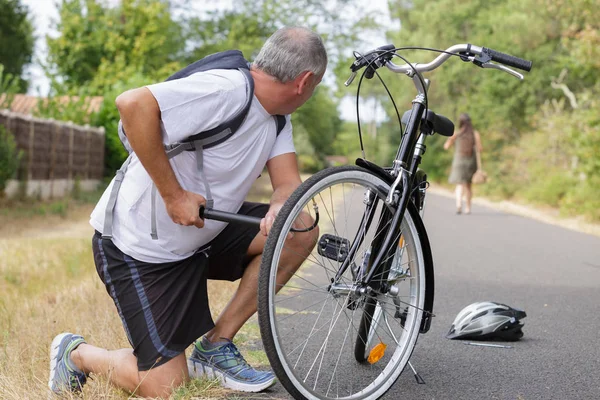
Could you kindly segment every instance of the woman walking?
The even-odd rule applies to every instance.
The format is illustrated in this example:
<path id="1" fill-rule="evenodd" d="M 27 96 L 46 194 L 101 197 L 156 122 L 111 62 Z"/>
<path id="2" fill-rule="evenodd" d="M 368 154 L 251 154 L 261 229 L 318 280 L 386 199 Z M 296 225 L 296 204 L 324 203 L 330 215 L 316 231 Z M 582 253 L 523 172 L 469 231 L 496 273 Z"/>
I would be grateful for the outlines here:
<path id="1" fill-rule="evenodd" d="M 472 178 L 477 169 L 477 163 L 476 152 L 482 152 L 482 146 L 479 132 L 474 129 L 469 115 L 464 113 L 459 116 L 459 129 L 453 136 L 447 139 L 443 148 L 447 150 L 455 143 L 455 150 L 449 182 L 457 185 L 455 193 L 457 214 L 461 214 L 463 210 L 463 196 L 465 200 L 465 205 L 464 210 L 465 214 L 470 214 L 471 210 L 472 190 Z"/>

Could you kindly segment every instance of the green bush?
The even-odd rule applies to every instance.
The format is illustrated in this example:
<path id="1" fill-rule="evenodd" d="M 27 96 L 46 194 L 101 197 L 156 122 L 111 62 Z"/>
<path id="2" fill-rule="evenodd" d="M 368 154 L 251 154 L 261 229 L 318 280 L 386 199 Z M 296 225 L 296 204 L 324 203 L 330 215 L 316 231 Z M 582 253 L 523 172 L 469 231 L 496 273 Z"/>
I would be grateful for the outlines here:
<path id="1" fill-rule="evenodd" d="M 2 126 L 0 126 L 0 196 L 2 196 L 8 180 L 14 177 L 17 171 L 22 153 L 17 148 L 13 135 Z"/>
<path id="2" fill-rule="evenodd" d="M 576 178 L 567 172 L 561 171 L 554 171 L 546 170 L 546 173 L 543 179 L 532 179 L 528 186 L 524 188 L 523 193 L 524 197 L 529 201 L 539 204 L 546 204 L 555 207 L 560 206 L 562 200 L 565 196 L 577 183 Z M 540 171 L 536 176 L 543 176 Z"/>
<path id="3" fill-rule="evenodd" d="M 600 185 L 600 177 L 592 177 L 572 187 L 570 191 L 565 196 L 562 203 L 562 209 L 573 215 L 583 215 L 594 222 L 600 222 L 600 196 L 598 196 Z"/>
<path id="4" fill-rule="evenodd" d="M 118 124 L 120 116 L 115 104 L 116 98 L 122 93 L 129 89 L 141 87 L 153 82 L 150 78 L 141 74 L 132 74 L 128 80 L 114 85 L 112 89 L 103 94 L 104 99 L 100 110 L 94 117 L 91 125 L 104 127 L 105 131 L 105 146 L 104 175 L 111 178 L 124 162 L 128 155 L 118 135 Z"/>
<path id="5" fill-rule="evenodd" d="M 315 173 L 325 168 L 325 163 L 318 158 L 312 155 L 306 154 L 298 154 L 298 163 L 300 171 L 306 173 Z"/>

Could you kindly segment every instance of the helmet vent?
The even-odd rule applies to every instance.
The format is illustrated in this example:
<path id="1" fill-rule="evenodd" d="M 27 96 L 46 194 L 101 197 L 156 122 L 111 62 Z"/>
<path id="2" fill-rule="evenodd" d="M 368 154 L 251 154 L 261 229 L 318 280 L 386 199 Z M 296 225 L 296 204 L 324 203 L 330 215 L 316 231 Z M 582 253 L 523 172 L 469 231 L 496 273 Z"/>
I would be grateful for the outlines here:
<path id="1" fill-rule="evenodd" d="M 475 315 L 471 318 L 471 320 L 475 320 L 482 317 L 488 313 L 488 311 L 484 311 L 482 312 L 481 312 Z"/>

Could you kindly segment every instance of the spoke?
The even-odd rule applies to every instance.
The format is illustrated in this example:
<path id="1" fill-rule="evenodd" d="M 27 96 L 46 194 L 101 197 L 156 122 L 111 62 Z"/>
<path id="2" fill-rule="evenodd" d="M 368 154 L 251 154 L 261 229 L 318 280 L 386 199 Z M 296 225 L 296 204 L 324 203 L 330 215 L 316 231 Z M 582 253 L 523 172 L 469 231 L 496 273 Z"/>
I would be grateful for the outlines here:
<path id="1" fill-rule="evenodd" d="M 293 317 L 309 309 L 314 306 L 322 303 L 323 301 L 324 300 L 320 300 L 300 310 L 298 310 L 292 314 L 287 315 L 278 319 L 278 323 L 281 323 L 292 317 Z M 329 296 L 325 299 L 327 300 L 329 297 Z"/>
<path id="2" fill-rule="evenodd" d="M 308 341 L 312 335 L 315 331 L 314 329 L 320 318 L 327 303 L 327 301 L 325 301 L 314 324 L 307 338 L 298 358 L 295 363 L 294 368 L 296 368 L 298 363 L 300 360 L 308 343 Z"/>
<path id="3" fill-rule="evenodd" d="M 330 325 L 329 331 L 328 331 L 324 342 L 318 352 L 317 356 L 314 361 L 309 370 L 304 380 L 305 382 L 306 380 L 310 374 L 317 360 L 322 353 L 324 358 L 324 349 L 325 349 L 331 335 L 331 333 L 340 316 L 343 312 L 345 308 L 343 305 L 341 308 L 340 306 L 340 311 Z M 315 388 L 316 386 L 316 382 L 318 379 L 318 374 L 315 381 Z"/>
<path id="4" fill-rule="evenodd" d="M 321 286 L 317 286 L 319 285 L 313 283 L 305 278 L 296 273 L 290 279 L 296 278 L 305 282 L 315 287 L 316 288 L 321 288 Z M 286 286 L 285 284 L 278 284 L 275 286 L 279 286 L 282 288 Z"/>
<path id="5" fill-rule="evenodd" d="M 372 265 L 377 254 L 376 244 L 381 245 L 386 235 L 390 234 L 392 215 L 396 208 L 389 208 L 384 204 L 385 186 L 376 178 L 350 169 L 333 176 L 333 180 L 313 181 L 314 187 L 308 187 L 302 196 L 309 199 L 295 215 L 288 215 L 286 224 L 294 217 L 294 226 L 306 228 L 309 224 L 309 218 L 300 218 L 300 212 L 314 221 L 316 214 L 310 206 L 311 199 L 319 209 L 319 238 L 314 235 L 299 238 L 317 240 L 317 247 L 306 248 L 313 244 L 291 247 L 285 236 L 288 232 L 281 231 L 278 245 L 281 261 L 286 257 L 302 257 L 304 261 L 293 273 L 287 284 L 275 284 L 275 295 L 269 299 L 271 309 L 276 313 L 271 320 L 278 331 L 274 338 L 279 344 L 277 351 L 282 362 L 293 372 L 295 385 L 314 394 L 318 398 L 334 398 L 363 399 L 385 385 L 387 376 L 397 375 L 404 366 L 419 328 L 420 304 L 423 299 L 420 254 L 415 229 L 403 219 L 399 228 L 394 230 L 389 251 L 381 255 L 380 265 Z M 347 259 L 339 261 L 337 256 L 328 257 L 319 249 L 318 240 L 327 233 L 349 243 Z M 389 346 L 380 362 L 366 363 L 374 347 L 379 341 Z M 274 260 L 271 271 L 271 286 L 282 267 Z M 373 192 L 374 203 L 364 203 L 368 189 Z M 358 289 L 363 286 L 378 288 L 366 295 Z M 365 360 L 359 364 L 354 358 L 362 359 L 363 354 L 353 354 L 364 349 Z M 331 241 L 327 251 L 337 250 L 339 246 Z M 394 296 L 383 290 L 382 284 L 392 289 Z M 368 263 L 363 261 L 368 250 L 371 255 Z M 371 282 L 365 282 L 369 271 L 373 274 Z M 361 330 L 369 322 L 369 330 Z M 341 273 L 342 264 L 348 267 Z"/>
<path id="6" fill-rule="evenodd" d="M 317 290 L 291 286 L 283 284 L 276 286 L 283 288 L 296 290 L 300 290 L 303 292 L 296 294 L 287 296 L 280 292 L 276 294 L 279 296 L 284 296 L 286 297 L 275 301 L 274 300 L 274 304 L 285 302 L 296 298 L 305 294 L 304 292 L 311 292 L 323 294 L 328 294 L 328 292 L 323 290 Z M 320 289 L 325 289 L 330 285 L 325 285 L 327 286 L 317 287 Z"/>
<path id="7" fill-rule="evenodd" d="M 321 331 L 329 322 L 325 322 L 318 327 L 319 328 L 314 329 L 314 332 L 310 332 L 312 333 L 303 341 L 294 348 L 285 354 L 289 356 L 290 356 L 297 350 L 305 344 L 312 336 L 312 335 L 317 333 Z M 346 312 L 343 313 L 347 316 Z"/>
<path id="8" fill-rule="evenodd" d="M 374 314 L 366 313 L 368 312 L 364 311 L 369 317 L 371 320 L 371 322 L 369 330 L 374 329 L 373 326 Z M 382 314 L 389 315 L 394 319 L 395 319 L 400 320 L 396 318 L 392 315 L 383 307 L 381 307 L 381 310 Z M 384 342 L 378 330 L 375 331 L 376 335 L 380 342 Z M 400 326 L 403 331 L 408 332 L 405 327 L 398 322 L 398 326 Z M 363 341 L 363 342 L 366 346 L 367 343 Z M 393 339 L 395 339 L 396 338 L 389 336 Z M 368 334 L 370 332 L 367 332 L 367 336 Z M 374 309 L 377 310 L 377 308 Z"/>
<path id="9" fill-rule="evenodd" d="M 332 384 L 339 364 L 342 354 L 343 349 L 346 342 L 351 325 L 349 324 L 348 323 L 348 327 L 346 330 L 342 344 L 335 365 L 327 390 L 326 395 L 328 395 Z"/>

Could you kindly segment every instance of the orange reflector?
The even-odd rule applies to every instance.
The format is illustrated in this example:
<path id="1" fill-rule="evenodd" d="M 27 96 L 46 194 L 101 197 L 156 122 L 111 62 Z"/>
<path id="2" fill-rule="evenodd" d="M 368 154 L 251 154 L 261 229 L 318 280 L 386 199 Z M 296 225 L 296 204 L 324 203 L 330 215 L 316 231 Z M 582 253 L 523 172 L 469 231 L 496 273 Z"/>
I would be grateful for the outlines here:
<path id="1" fill-rule="evenodd" d="M 379 361 L 384 355 L 385 349 L 388 346 L 381 342 L 375 346 L 370 352 L 368 357 L 368 361 L 371 365 Z"/>
<path id="2" fill-rule="evenodd" d="M 403 246 L 404 248 L 404 239 L 403 234 L 400 238 L 398 245 L 398 247 L 402 248 Z"/>

